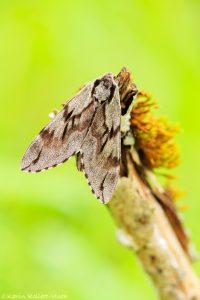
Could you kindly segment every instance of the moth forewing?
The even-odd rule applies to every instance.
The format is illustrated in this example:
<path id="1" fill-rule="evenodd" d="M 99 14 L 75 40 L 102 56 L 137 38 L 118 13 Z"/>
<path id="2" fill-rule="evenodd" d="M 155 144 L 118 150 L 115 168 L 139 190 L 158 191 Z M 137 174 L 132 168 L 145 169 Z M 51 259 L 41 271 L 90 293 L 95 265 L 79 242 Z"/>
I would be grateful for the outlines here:
<path id="1" fill-rule="evenodd" d="M 68 102 L 58 114 L 42 130 L 37 137 L 36 137 L 28 148 L 22 160 L 21 167 L 23 171 L 36 172 L 53 167 L 65 161 L 79 150 L 95 112 L 95 105 L 94 100 L 91 96 L 91 92 L 93 87 L 93 82 L 84 87 L 72 100 Z"/>
<path id="2" fill-rule="evenodd" d="M 90 185 L 97 198 L 99 198 L 102 203 L 107 203 L 111 198 L 116 186 L 119 176 L 120 167 L 121 149 L 120 119 L 121 115 L 120 100 L 118 87 L 115 85 L 115 90 L 110 100 L 109 98 L 98 107 L 93 121 L 89 129 L 81 149 L 82 149 L 82 167 Z"/>

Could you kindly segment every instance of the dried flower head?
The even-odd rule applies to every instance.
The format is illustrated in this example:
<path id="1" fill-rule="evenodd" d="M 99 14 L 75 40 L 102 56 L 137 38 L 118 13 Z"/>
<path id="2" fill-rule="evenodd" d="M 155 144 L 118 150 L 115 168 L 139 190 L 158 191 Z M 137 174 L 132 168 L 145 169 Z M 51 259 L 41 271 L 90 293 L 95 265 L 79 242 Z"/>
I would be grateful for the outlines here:
<path id="1" fill-rule="evenodd" d="M 131 124 L 133 132 L 135 139 L 135 146 L 139 154 L 142 161 L 149 169 L 153 169 L 161 167 L 168 168 L 172 168 L 176 166 L 179 162 L 179 151 L 177 146 L 174 140 L 175 135 L 179 130 L 179 126 L 171 124 L 164 118 L 155 116 L 152 110 L 157 107 L 156 101 L 152 100 L 151 95 L 145 92 L 139 92 L 137 96 L 136 101 L 131 113 Z"/>

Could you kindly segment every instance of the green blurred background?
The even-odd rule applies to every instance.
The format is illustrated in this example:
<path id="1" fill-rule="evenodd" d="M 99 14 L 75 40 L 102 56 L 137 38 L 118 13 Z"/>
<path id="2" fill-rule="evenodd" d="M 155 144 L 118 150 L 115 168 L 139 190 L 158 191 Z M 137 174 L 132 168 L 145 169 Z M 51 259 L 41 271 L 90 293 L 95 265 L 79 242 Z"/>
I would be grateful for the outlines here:
<path id="1" fill-rule="evenodd" d="M 73 96 L 79 87 L 90 80 L 109 71 L 117 73 L 123 65 L 132 70 L 135 80 L 139 87 L 151 92 L 160 102 L 160 113 L 165 115 L 174 122 L 179 121 L 184 129 L 178 138 L 182 154 L 182 163 L 174 173 L 179 176 L 177 183 L 187 191 L 180 204 L 186 203 L 190 208 L 184 213 L 184 220 L 190 230 L 194 242 L 198 248 L 200 244 L 200 226 L 198 221 L 200 212 L 200 188 L 199 179 L 200 161 L 199 157 L 200 145 L 200 103 L 199 99 L 200 71 L 200 0 L 156 1 L 106 1 L 78 0 L 72 1 L 56 0 L 40 1 L 0 0 L 0 95 L 1 103 L 0 126 L 0 247 L 0 294 L 67 294 L 69 299 L 94 300 L 111 299 L 156 299 L 156 295 L 149 280 L 143 272 L 135 257 L 117 242 L 115 236 L 116 228 L 106 208 L 97 201 L 90 192 L 83 175 L 76 170 L 74 159 L 55 169 L 40 174 L 29 174 L 20 172 L 19 167 L 22 155 L 29 143 L 49 119 L 48 114 L 55 108 L 59 108 L 61 103 Z M 200 262 L 195 266 L 200 276 Z"/>

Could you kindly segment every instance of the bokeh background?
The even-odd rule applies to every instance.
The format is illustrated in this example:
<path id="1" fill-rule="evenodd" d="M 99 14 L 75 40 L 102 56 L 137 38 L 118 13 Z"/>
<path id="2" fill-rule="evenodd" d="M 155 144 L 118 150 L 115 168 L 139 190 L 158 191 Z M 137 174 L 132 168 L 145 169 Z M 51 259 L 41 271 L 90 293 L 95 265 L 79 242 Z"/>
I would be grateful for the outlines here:
<path id="1" fill-rule="evenodd" d="M 151 92 L 160 103 L 160 114 L 166 115 L 171 121 L 181 123 L 183 130 L 178 138 L 181 149 L 182 164 L 174 172 L 178 178 L 176 184 L 184 188 L 185 194 L 179 204 L 187 204 L 188 209 L 184 214 L 184 220 L 191 233 L 194 244 L 200 249 L 200 226 L 199 222 L 200 206 L 200 186 L 199 181 L 200 159 L 200 103 L 199 98 L 200 74 L 200 0 L 157 1 L 139 0 L 110 1 L 74 0 L 41 1 L 3 0 L 0 3 L 0 184 L 0 282 L 0 294 L 66 294 L 70 300 L 131 299 L 156 299 L 156 295 L 150 282 L 135 257 L 118 243 L 115 237 L 116 228 L 106 208 L 97 201 L 90 192 L 83 175 L 76 170 L 74 159 L 54 169 L 38 174 L 21 173 L 19 168 L 22 155 L 29 143 L 49 119 L 48 113 L 75 94 L 78 88 L 89 81 L 108 71 L 117 73 L 123 65 L 132 70 L 135 80 L 139 87 Z M 200 263 L 196 263 L 195 268 L 200 276 Z"/>

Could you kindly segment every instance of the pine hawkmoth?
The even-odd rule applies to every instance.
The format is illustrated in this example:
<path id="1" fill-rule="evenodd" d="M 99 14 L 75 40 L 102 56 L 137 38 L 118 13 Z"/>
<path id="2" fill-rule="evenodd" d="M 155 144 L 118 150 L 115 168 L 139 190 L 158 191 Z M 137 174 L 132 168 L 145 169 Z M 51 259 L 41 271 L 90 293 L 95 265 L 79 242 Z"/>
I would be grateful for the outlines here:
<path id="1" fill-rule="evenodd" d="M 22 159 L 21 168 L 23 171 L 36 172 L 56 166 L 66 161 L 72 156 L 76 155 L 78 169 L 83 171 L 93 192 L 102 203 L 107 203 L 110 199 L 115 189 L 119 176 L 120 170 L 121 148 L 121 134 L 120 130 L 121 116 L 121 106 L 120 91 L 124 93 L 124 85 L 120 82 L 121 74 L 128 71 L 124 67 L 116 78 L 113 74 L 108 73 L 103 76 L 92 81 L 85 85 L 42 130 L 29 146 Z"/>

